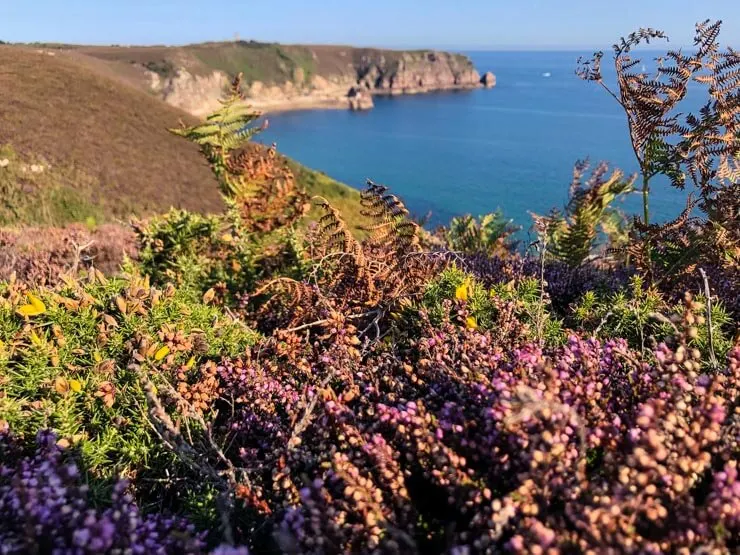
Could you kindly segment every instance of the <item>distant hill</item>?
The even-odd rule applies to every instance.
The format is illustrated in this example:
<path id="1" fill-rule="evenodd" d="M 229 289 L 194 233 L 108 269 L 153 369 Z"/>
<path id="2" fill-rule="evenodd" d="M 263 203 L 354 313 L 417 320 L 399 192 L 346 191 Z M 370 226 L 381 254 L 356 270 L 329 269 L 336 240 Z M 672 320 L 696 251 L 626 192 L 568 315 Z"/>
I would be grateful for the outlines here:
<path id="1" fill-rule="evenodd" d="M 212 111 L 225 84 L 238 73 L 243 72 L 249 103 L 263 110 L 280 110 L 325 107 L 361 109 L 372 108 L 372 95 L 416 94 L 439 90 L 470 89 L 482 86 L 480 74 L 466 55 L 428 50 L 393 50 L 330 45 L 289 45 L 248 41 L 230 41 L 178 46 L 87 46 L 56 44 L 41 44 L 33 46 L 73 58 L 79 63 L 160 97 L 172 105 L 199 116 Z"/>
<path id="2" fill-rule="evenodd" d="M 87 214 L 95 214 L 96 218 L 127 217 L 133 212 L 144 215 L 177 207 L 200 212 L 221 211 L 223 205 L 217 186 L 197 147 L 167 131 L 181 121 L 192 122 L 196 119 L 135 86 L 135 68 L 129 64 L 111 67 L 105 60 L 68 51 L 13 45 L 0 46 L 0 150 L 6 144 L 23 160 L 43 160 L 54 169 L 43 176 L 27 174 L 27 178 L 14 180 L 22 186 L 49 187 L 51 181 L 62 181 L 66 191 L 54 198 L 54 205 L 64 204 L 62 217 L 46 217 L 43 223 L 58 224 L 76 220 Z M 314 171 L 293 163 L 299 182 L 312 194 L 320 194 L 341 204 L 359 226 L 359 192 Z M 28 217 L 18 223 L 37 223 L 39 209 L 27 211 Z M 83 196 L 94 205 L 95 210 L 80 208 Z M 10 175 L 9 170 L 5 172 L 6 186 Z M 73 195 L 74 207 L 68 206 Z M 70 189 L 80 189 L 72 195 Z"/>

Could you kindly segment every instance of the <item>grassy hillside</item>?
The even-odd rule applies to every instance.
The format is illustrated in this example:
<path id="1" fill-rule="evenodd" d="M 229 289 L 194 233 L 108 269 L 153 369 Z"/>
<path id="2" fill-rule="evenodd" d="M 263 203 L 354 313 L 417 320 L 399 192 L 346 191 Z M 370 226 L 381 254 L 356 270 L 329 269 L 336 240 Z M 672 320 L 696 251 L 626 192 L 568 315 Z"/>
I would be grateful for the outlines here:
<path id="1" fill-rule="evenodd" d="M 76 58 L 80 62 L 113 73 L 120 79 L 143 88 L 148 86 L 149 80 L 141 69 L 146 68 L 164 77 L 171 75 L 177 67 L 182 67 L 195 75 L 207 75 L 217 69 L 231 75 L 243 72 L 246 84 L 256 81 L 281 85 L 287 81 L 297 82 L 301 73 L 303 80 L 308 81 L 313 74 L 329 78 L 344 75 L 354 75 L 359 67 L 365 66 L 371 61 L 378 62 L 389 68 L 396 67 L 401 60 L 418 61 L 425 59 L 432 51 L 426 50 L 394 50 L 333 45 L 292 45 L 251 41 L 231 41 L 227 42 L 210 42 L 190 45 L 169 47 L 165 46 L 87 46 L 52 44 L 39 45 Z M 450 54 L 461 67 L 472 66 L 471 61 L 464 55 Z"/>
<path id="2" fill-rule="evenodd" d="M 62 164 L 90 177 L 94 202 L 102 204 L 111 213 L 123 216 L 131 204 L 139 211 L 147 213 L 172 205 L 199 211 L 219 210 L 221 203 L 209 170 L 202 162 L 195 147 L 169 134 L 167 130 L 185 117 L 183 113 L 142 92 L 126 87 L 63 56 L 52 56 L 29 49 L 4 46 L 0 48 L 0 88 L 3 100 L 0 104 L 0 144 L 10 144 L 20 155 L 45 158 L 51 165 Z"/>
<path id="3" fill-rule="evenodd" d="M 192 117 L 125 83 L 126 76 L 115 71 L 103 61 L 64 52 L 44 51 L 16 46 L 0 46 L 0 148 L 0 160 L 8 159 L 8 166 L 0 169 L 0 190 L 4 195 L 0 207 L 0 225 L 19 223 L 59 225 L 91 218 L 100 221 L 116 217 L 125 218 L 133 213 L 144 215 L 163 211 L 173 206 L 200 212 L 220 211 L 223 205 L 213 176 L 195 146 L 167 131 L 181 121 L 194 122 Z M 298 181 L 312 194 L 334 199 L 359 223 L 358 192 L 309 169 L 295 165 Z M 31 166 L 43 167 L 42 173 L 31 172 Z"/>

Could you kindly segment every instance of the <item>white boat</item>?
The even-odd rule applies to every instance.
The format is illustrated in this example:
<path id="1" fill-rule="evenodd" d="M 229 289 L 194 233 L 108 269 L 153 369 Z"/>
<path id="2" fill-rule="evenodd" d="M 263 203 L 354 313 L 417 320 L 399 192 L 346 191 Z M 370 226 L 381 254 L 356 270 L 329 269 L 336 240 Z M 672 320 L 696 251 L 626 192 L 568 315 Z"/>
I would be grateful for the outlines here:
<path id="1" fill-rule="evenodd" d="M 541 75 L 544 77 L 550 77 L 551 75 L 551 73 L 550 72 L 546 72 Z"/>

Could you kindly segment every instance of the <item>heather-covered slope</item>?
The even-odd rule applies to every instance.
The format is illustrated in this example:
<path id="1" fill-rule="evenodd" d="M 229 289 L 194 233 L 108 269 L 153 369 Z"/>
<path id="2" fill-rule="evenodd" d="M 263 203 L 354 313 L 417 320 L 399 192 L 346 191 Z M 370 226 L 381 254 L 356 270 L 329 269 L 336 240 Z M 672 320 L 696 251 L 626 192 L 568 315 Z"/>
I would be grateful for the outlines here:
<path id="1" fill-rule="evenodd" d="M 201 160 L 196 149 L 166 131 L 187 115 L 136 89 L 122 85 L 65 57 L 14 46 L 0 46 L 0 97 L 0 144 L 9 144 L 22 155 L 40 157 L 55 165 L 71 166 L 92 179 L 95 200 L 108 206 L 112 213 L 121 215 L 132 205 L 145 213 L 176 206 L 198 211 L 220 210 L 221 202 L 208 167 Z"/>

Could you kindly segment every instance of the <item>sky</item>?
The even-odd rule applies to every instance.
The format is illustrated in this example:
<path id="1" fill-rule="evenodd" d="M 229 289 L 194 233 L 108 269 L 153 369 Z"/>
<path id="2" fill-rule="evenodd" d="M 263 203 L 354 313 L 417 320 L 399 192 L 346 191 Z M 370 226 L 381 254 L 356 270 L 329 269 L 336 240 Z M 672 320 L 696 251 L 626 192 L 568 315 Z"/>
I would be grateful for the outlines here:
<path id="1" fill-rule="evenodd" d="M 657 27 L 667 32 L 674 46 L 690 46 L 695 22 L 709 18 L 724 20 L 721 43 L 740 47 L 740 0 L 529 0 L 235 0 L 231 1 L 175 0 L 0 0 L 0 40 L 11 42 L 58 42 L 84 44 L 183 44 L 213 40 L 241 39 L 288 43 L 324 43 L 403 48 L 496 49 L 577 49 L 609 46 L 618 38 L 640 27 Z"/>

